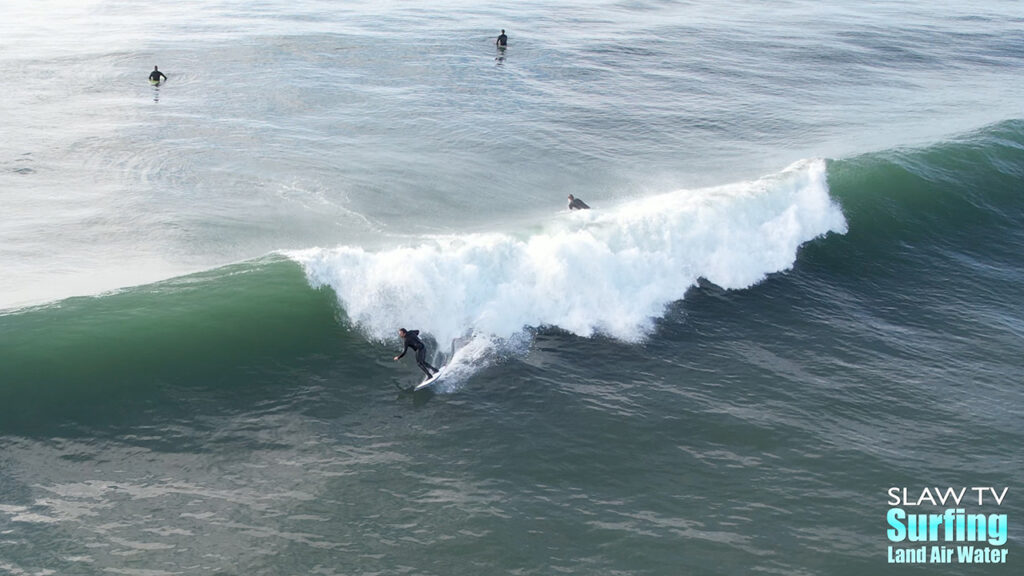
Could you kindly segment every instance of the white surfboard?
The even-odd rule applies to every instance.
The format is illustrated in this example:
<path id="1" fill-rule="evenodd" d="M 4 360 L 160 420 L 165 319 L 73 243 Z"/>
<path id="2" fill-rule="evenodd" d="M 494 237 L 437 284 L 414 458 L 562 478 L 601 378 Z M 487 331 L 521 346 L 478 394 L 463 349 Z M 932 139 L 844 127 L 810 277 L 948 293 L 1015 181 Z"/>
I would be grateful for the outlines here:
<path id="1" fill-rule="evenodd" d="M 443 366 L 433 376 L 423 381 L 419 384 L 414 387 L 413 391 L 418 391 L 423 389 L 429 386 L 434 383 L 443 376 L 445 371 L 445 367 Z"/>

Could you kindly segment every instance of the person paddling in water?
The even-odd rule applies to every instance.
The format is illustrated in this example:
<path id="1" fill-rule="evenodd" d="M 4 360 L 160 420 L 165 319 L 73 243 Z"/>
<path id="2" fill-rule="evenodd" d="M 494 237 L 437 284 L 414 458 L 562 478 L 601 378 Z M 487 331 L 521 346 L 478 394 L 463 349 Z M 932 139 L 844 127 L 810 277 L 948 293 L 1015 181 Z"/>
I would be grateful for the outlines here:
<path id="1" fill-rule="evenodd" d="M 419 330 L 414 330 L 408 331 L 404 328 L 399 328 L 398 333 L 404 344 L 404 349 L 400 355 L 394 357 L 394 361 L 397 361 L 403 357 L 410 348 L 415 351 L 417 364 L 426 374 L 428 378 L 432 377 L 439 370 L 426 362 L 426 345 L 418 338 Z"/>
<path id="2" fill-rule="evenodd" d="M 161 80 L 165 80 L 168 78 L 163 73 L 158 70 L 158 66 L 154 66 L 154 69 L 149 76 L 149 80 L 153 82 L 160 82 Z"/>
<path id="3" fill-rule="evenodd" d="M 580 199 L 576 198 L 570 193 L 568 196 L 568 206 L 569 210 L 576 210 L 591 209 L 588 205 Z"/>

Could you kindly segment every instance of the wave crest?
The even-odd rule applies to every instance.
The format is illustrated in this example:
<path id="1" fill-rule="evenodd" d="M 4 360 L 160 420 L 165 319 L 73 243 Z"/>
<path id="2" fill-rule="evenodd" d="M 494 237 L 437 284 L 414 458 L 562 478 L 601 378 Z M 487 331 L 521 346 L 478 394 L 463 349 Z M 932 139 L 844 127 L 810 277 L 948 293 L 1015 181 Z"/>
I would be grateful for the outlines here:
<path id="1" fill-rule="evenodd" d="M 599 333 L 632 343 L 643 339 L 669 303 L 681 299 L 700 277 L 727 289 L 743 289 L 793 265 L 800 245 L 827 232 L 846 233 L 847 225 L 839 206 L 829 197 L 824 160 L 806 160 L 758 180 L 704 189 L 678 191 L 635 200 L 607 208 L 560 214 L 535 231 L 422 237 L 412 244 L 374 253 L 351 245 L 284 253 L 302 265 L 312 286 L 331 286 L 350 320 L 373 339 L 391 338 L 399 326 L 422 329 L 443 344 L 469 333 L 510 340 L 528 327 L 555 326 L 584 337 Z"/>

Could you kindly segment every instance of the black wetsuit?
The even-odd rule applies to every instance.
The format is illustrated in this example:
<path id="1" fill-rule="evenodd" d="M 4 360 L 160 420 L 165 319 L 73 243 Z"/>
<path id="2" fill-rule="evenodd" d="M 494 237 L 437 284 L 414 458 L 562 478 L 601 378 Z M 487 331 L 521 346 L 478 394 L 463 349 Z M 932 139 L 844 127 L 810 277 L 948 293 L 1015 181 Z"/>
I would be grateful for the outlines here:
<path id="1" fill-rule="evenodd" d="M 568 207 L 570 210 L 583 209 L 590 209 L 590 207 L 584 202 L 578 198 L 573 198 L 569 203 Z"/>
<path id="2" fill-rule="evenodd" d="M 501 48 L 503 48 L 507 46 L 507 37 L 508 36 L 503 33 L 497 37 L 496 45 Z"/>
<path id="3" fill-rule="evenodd" d="M 405 347 L 402 352 L 398 357 L 400 360 L 411 347 L 416 353 L 416 361 L 418 365 L 426 374 L 429 377 L 433 376 L 432 370 L 435 374 L 438 370 L 426 362 L 426 345 L 418 338 L 419 330 L 408 330 L 404 338 Z"/>
<path id="4" fill-rule="evenodd" d="M 153 70 L 149 76 L 149 80 L 155 82 L 161 82 L 161 78 L 165 81 L 167 77 L 161 72 L 157 70 Z"/>

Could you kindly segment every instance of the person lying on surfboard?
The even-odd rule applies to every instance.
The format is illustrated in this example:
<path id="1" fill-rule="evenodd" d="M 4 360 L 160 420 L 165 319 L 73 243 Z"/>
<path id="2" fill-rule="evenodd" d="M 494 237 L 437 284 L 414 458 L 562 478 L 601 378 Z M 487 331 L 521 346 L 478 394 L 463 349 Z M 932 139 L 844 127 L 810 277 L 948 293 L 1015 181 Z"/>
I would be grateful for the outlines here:
<path id="1" fill-rule="evenodd" d="M 159 82 L 167 79 L 166 75 L 159 71 L 157 66 L 154 66 L 154 69 L 149 76 L 149 80 L 153 82 Z"/>
<path id="2" fill-rule="evenodd" d="M 568 196 L 568 206 L 569 210 L 586 209 L 591 209 L 588 205 L 580 199 L 576 198 L 570 193 Z"/>
<path id="3" fill-rule="evenodd" d="M 404 328 L 399 328 L 398 333 L 404 344 L 404 349 L 400 355 L 394 357 L 394 361 L 399 361 L 411 347 L 416 353 L 416 360 L 417 364 L 426 374 L 428 378 L 432 377 L 439 370 L 426 362 L 426 345 L 418 338 L 419 330 L 414 330 L 408 331 Z"/>

